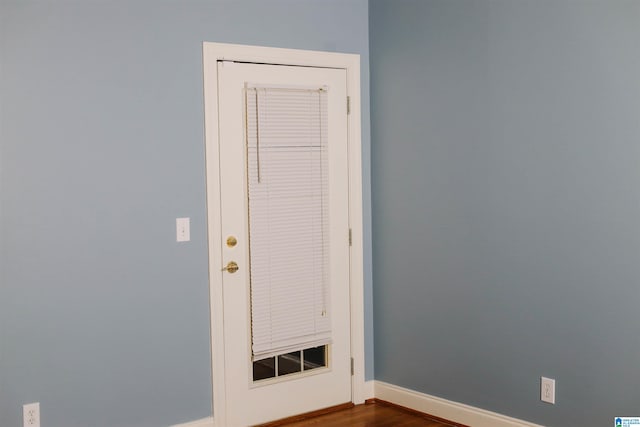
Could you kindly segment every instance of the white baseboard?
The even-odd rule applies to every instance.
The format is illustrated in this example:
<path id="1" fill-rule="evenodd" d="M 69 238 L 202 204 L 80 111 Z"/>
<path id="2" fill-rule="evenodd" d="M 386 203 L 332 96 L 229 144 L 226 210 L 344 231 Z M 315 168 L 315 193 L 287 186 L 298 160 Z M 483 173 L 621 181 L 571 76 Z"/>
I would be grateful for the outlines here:
<path id="1" fill-rule="evenodd" d="M 374 381 L 374 394 L 376 398 L 441 418 L 467 425 L 474 427 L 544 427 L 539 425 L 478 408 L 407 389 L 380 381 Z"/>
<path id="2" fill-rule="evenodd" d="M 475 427 L 543 427 L 543 426 L 467 405 L 418 392 L 380 381 L 372 380 L 364 382 L 364 399 L 376 398 L 441 418 Z M 212 417 L 202 419 L 182 424 L 178 424 L 170 427 L 214 427 L 214 421 Z"/>
<path id="3" fill-rule="evenodd" d="M 373 380 L 368 380 L 370 381 L 365 381 L 363 390 L 364 394 L 364 400 L 371 399 L 375 397 L 374 388 L 375 381 Z"/>
<path id="4" fill-rule="evenodd" d="M 182 424 L 178 424 L 170 427 L 212 427 L 214 426 L 214 422 L 212 417 L 208 417 L 202 419 Z"/>

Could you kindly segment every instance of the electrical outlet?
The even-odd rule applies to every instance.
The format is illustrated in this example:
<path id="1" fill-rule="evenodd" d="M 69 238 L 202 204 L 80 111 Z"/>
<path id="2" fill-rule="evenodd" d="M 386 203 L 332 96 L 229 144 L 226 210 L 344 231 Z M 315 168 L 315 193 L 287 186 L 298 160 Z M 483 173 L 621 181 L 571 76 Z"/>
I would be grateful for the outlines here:
<path id="1" fill-rule="evenodd" d="M 40 411 L 39 402 L 35 402 L 37 403 L 32 403 L 23 405 L 23 427 L 40 427 Z"/>
<path id="2" fill-rule="evenodd" d="M 542 397 L 540 397 L 543 402 L 546 402 L 551 404 L 555 404 L 555 379 L 545 378 L 547 377 L 541 377 L 541 388 L 540 392 Z"/>

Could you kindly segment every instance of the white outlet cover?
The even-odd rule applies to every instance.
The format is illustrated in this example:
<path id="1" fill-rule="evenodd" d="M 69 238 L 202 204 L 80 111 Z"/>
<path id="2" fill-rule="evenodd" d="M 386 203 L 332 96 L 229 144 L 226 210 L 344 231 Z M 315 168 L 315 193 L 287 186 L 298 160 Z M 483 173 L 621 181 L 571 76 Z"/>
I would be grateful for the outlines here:
<path id="1" fill-rule="evenodd" d="M 555 393 L 556 395 L 555 386 L 555 379 L 548 378 L 544 377 L 541 377 L 541 384 L 540 388 L 541 398 L 540 396 L 541 401 L 552 404 L 555 404 Z"/>
<path id="2" fill-rule="evenodd" d="M 39 402 L 32 403 L 23 405 L 23 427 L 40 427 L 40 411 Z"/>

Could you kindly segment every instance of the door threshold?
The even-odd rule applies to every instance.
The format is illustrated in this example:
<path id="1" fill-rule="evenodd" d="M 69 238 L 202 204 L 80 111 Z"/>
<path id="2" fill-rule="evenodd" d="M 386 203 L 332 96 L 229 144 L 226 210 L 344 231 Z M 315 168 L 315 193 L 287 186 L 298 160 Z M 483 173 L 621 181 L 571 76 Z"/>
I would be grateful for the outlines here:
<path id="1" fill-rule="evenodd" d="M 309 412 L 265 423 L 254 426 L 255 427 L 277 427 L 296 422 L 316 417 L 354 407 L 354 404 L 351 402 L 341 404 Z"/>

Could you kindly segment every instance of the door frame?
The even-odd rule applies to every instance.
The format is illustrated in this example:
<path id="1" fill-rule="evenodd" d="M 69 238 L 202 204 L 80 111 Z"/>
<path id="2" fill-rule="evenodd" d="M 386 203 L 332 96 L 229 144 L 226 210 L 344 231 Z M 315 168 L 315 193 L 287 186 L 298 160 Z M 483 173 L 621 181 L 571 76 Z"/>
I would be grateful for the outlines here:
<path id="1" fill-rule="evenodd" d="M 222 273 L 222 233 L 219 214 L 221 210 L 220 192 L 218 105 L 218 61 L 232 61 L 280 65 L 346 69 L 347 78 L 347 93 L 350 113 L 347 118 L 348 134 L 349 200 L 349 224 L 351 232 L 350 261 L 350 312 L 351 356 L 353 360 L 353 372 L 351 384 L 351 397 L 354 404 L 363 403 L 365 398 L 364 361 L 364 299 L 362 187 L 360 81 L 360 55 L 350 54 L 204 42 L 203 48 L 204 96 L 206 180 L 210 302 L 213 412 L 214 426 L 224 426 L 226 419 L 226 383 L 224 354 Z"/>

